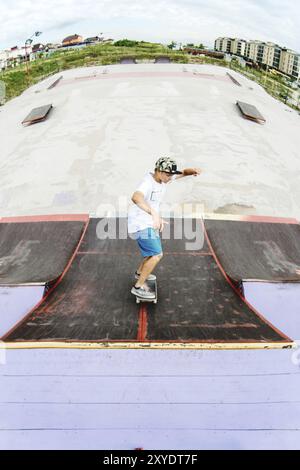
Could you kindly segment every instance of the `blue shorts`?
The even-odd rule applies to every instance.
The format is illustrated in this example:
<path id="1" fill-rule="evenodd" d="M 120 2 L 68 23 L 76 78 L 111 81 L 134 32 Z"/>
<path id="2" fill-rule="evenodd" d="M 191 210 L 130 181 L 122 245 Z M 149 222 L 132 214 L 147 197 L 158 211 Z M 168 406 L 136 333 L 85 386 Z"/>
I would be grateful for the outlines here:
<path id="1" fill-rule="evenodd" d="M 147 257 L 157 255 L 162 253 L 162 248 L 161 241 L 158 230 L 154 230 L 154 229 L 149 227 L 143 230 L 139 231 L 134 234 L 134 238 L 136 239 L 143 257 Z"/>

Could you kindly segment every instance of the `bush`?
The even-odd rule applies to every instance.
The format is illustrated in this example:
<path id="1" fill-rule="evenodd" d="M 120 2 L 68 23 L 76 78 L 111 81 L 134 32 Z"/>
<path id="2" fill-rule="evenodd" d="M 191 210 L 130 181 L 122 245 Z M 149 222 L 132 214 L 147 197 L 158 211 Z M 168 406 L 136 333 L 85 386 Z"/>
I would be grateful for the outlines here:
<path id="1" fill-rule="evenodd" d="M 124 47 L 134 47 L 138 45 L 139 44 L 138 41 L 128 40 L 129 39 L 124 39 L 122 40 L 116 41 L 114 44 L 114 46 L 119 47 L 119 46 Z"/>

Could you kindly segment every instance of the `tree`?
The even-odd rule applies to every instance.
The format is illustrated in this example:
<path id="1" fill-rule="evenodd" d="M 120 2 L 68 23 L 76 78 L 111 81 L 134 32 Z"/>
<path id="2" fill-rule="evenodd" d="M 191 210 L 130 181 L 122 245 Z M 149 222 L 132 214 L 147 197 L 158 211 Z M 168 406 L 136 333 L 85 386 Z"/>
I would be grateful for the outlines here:
<path id="1" fill-rule="evenodd" d="M 173 41 L 168 45 L 167 46 L 168 48 L 172 50 L 176 47 L 177 43 Z"/>

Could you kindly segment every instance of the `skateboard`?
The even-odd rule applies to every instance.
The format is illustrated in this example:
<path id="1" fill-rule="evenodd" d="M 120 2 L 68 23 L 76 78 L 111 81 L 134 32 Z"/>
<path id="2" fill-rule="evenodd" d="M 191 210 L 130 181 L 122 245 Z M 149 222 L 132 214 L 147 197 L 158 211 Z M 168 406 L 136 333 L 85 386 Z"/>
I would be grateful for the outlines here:
<path id="1" fill-rule="evenodd" d="M 155 280 L 151 281 L 146 281 L 146 284 L 152 292 L 155 292 L 155 298 L 151 299 L 147 299 L 138 297 L 136 295 L 136 303 L 138 304 L 142 302 L 153 302 L 155 305 L 157 302 L 157 281 Z"/>

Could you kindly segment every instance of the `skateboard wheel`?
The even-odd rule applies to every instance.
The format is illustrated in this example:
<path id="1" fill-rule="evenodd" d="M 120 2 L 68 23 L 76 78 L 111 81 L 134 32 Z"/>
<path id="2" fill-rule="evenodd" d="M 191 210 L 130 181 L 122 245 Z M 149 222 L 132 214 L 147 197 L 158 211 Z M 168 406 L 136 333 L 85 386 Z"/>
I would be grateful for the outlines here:
<path id="1" fill-rule="evenodd" d="M 136 299 L 136 303 L 139 304 L 140 302 L 140 301 L 137 297 Z"/>
<path id="2" fill-rule="evenodd" d="M 157 304 L 157 300 L 154 300 L 154 304 Z"/>

